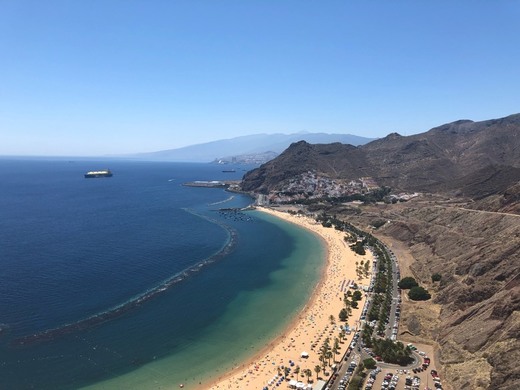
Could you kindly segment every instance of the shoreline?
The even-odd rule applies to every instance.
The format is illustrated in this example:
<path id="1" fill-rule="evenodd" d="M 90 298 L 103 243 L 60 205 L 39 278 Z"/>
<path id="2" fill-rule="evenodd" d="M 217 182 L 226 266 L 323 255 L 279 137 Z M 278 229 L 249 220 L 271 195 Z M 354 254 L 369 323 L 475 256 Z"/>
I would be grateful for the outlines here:
<path id="1" fill-rule="evenodd" d="M 303 369 L 311 369 L 311 384 L 316 382 L 315 365 L 323 366 L 319 359 L 318 352 L 324 340 L 330 337 L 330 345 L 334 345 L 334 338 L 339 337 L 340 325 L 346 325 L 337 319 L 340 310 L 344 307 L 343 296 L 351 282 L 368 286 L 369 278 L 357 279 L 356 262 L 361 260 L 372 262 L 373 258 L 370 252 L 363 256 L 355 254 L 344 241 L 345 233 L 331 228 L 325 228 L 311 218 L 293 215 L 276 210 L 260 207 L 257 210 L 296 225 L 313 233 L 325 244 L 325 260 L 318 283 L 313 287 L 309 300 L 283 331 L 252 357 L 236 365 L 234 369 L 219 377 L 197 387 L 197 389 L 213 390 L 228 389 L 262 389 L 266 386 L 270 389 L 274 388 L 276 383 L 280 381 L 279 366 L 291 367 L 290 379 L 307 383 L 307 378 L 303 373 Z M 352 329 L 356 329 L 365 299 L 364 295 L 357 309 L 353 309 L 348 323 Z M 352 339 L 354 331 L 340 342 L 340 351 L 331 361 L 341 359 Z M 326 368 L 327 375 L 317 375 L 326 380 L 331 372 L 331 368 Z M 298 375 L 294 374 L 294 370 L 298 365 L 301 371 Z M 308 352 L 308 358 L 302 357 L 302 352 Z M 335 322 L 330 321 L 330 316 L 334 316 Z"/>

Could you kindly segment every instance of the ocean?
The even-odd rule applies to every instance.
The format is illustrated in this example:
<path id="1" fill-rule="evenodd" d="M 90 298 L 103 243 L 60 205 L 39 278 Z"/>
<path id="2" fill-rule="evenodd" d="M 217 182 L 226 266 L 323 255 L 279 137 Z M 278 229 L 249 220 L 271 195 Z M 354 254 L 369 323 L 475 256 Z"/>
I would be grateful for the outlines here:
<path id="1" fill-rule="evenodd" d="M 198 180 L 237 180 L 245 173 L 240 166 L 233 172 L 222 172 L 222 165 L 82 159 L 16 159 L 2 158 L 0 165 L 0 389 L 74 389 L 86 387 L 97 389 L 160 389 L 176 387 L 182 382 L 187 390 L 220 376 L 262 348 L 284 328 L 304 306 L 317 282 L 324 263 L 324 249 L 319 239 L 307 231 L 257 211 L 235 211 L 253 202 L 251 198 L 217 188 L 183 187 L 184 182 Z M 84 179 L 85 171 L 110 168 L 115 175 L 110 178 Z"/>

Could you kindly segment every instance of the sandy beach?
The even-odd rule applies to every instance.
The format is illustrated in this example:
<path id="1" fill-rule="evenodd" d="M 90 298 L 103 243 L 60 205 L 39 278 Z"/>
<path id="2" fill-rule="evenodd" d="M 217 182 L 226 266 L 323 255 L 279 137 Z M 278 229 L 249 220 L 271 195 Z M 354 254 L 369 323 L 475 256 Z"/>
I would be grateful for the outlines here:
<path id="1" fill-rule="evenodd" d="M 306 384 L 316 382 L 315 366 L 322 365 L 319 359 L 319 350 L 327 336 L 332 347 L 335 338 L 339 338 L 340 327 L 347 324 L 338 320 L 339 311 L 344 307 L 343 298 L 352 281 L 360 285 L 369 285 L 369 279 L 359 279 L 356 270 L 356 262 L 367 261 L 372 262 L 373 258 L 370 252 L 363 256 L 354 253 L 344 240 L 345 234 L 332 228 L 326 228 L 312 219 L 266 208 L 259 208 L 259 210 L 298 225 L 318 235 L 325 241 L 327 249 L 327 260 L 320 282 L 313 293 L 310 301 L 284 332 L 249 361 L 238 366 L 227 375 L 203 388 L 212 390 L 231 389 L 241 389 L 288 388 L 288 382 L 281 379 L 283 372 L 280 367 L 291 367 L 288 379 L 301 381 Z M 358 309 L 353 309 L 347 325 L 356 330 L 365 299 L 361 300 Z M 354 334 L 353 332 L 340 342 L 340 351 L 331 361 L 340 359 L 345 352 Z M 313 373 L 309 380 L 303 371 L 309 368 Z M 326 379 L 329 377 L 320 371 L 318 377 Z M 299 374 L 294 373 L 297 366 L 301 369 Z M 304 351 L 309 357 L 301 357 Z M 326 372 L 330 373 L 331 369 L 327 367 Z M 334 316 L 334 321 L 331 321 L 330 315 Z"/>

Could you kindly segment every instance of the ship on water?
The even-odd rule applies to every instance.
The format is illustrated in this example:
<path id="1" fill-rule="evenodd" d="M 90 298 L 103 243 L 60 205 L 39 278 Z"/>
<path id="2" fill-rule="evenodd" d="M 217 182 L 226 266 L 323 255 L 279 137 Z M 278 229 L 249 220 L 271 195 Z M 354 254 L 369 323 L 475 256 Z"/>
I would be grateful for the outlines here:
<path id="1" fill-rule="evenodd" d="M 90 171 L 84 174 L 84 177 L 87 178 L 94 178 L 107 177 L 111 177 L 113 176 L 112 172 L 108 169 L 104 170 L 94 171 Z"/>

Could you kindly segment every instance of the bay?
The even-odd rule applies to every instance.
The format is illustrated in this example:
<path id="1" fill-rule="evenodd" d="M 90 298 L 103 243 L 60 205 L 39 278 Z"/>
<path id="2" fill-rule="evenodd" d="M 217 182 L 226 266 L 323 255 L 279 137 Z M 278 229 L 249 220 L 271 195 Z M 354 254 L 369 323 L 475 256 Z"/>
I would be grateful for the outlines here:
<path id="1" fill-rule="evenodd" d="M 252 201 L 249 197 L 216 189 L 182 187 L 185 181 L 239 179 L 244 172 L 226 173 L 218 165 L 145 162 L 49 159 L 22 160 L 0 159 L 0 216 L 0 267 L 0 321 L 3 330 L 0 336 L 0 375 L 6 388 L 70 389 L 91 386 L 95 388 L 161 388 L 182 382 L 189 388 L 221 374 L 258 350 L 281 330 L 308 299 L 322 267 L 323 249 L 317 239 L 307 232 L 257 212 L 221 212 L 219 208 L 244 207 Z M 86 170 L 109 168 L 114 172 L 113 178 L 83 179 Z"/>

